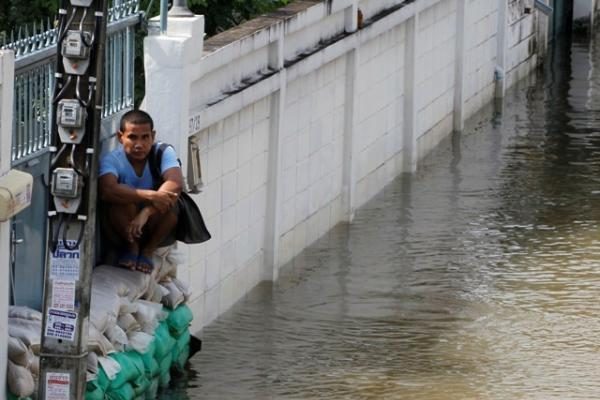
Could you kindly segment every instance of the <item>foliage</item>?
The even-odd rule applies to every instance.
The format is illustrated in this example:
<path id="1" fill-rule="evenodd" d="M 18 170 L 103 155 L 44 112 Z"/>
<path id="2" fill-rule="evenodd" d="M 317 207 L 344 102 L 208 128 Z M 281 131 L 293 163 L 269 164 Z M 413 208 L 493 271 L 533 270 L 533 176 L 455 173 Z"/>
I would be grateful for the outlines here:
<path id="1" fill-rule="evenodd" d="M 31 25 L 34 22 L 38 23 L 42 21 L 46 23 L 47 20 L 53 19 L 57 12 L 58 8 L 59 0 L 14 0 L 10 1 L 0 0 L 0 36 L 2 36 L 6 35 L 6 40 L 10 39 L 10 32 L 27 24 Z M 0 43 L 3 38 L 0 37 Z"/>

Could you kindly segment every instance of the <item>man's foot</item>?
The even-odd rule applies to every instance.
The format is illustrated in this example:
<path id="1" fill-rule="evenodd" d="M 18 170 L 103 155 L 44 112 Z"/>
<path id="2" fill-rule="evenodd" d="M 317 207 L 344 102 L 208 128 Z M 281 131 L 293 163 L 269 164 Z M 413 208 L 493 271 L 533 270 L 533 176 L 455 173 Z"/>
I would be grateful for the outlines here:
<path id="1" fill-rule="evenodd" d="M 147 256 L 140 254 L 138 258 L 137 259 L 137 264 L 136 269 L 141 272 L 149 274 L 153 272 L 154 269 L 154 265 L 151 256 Z"/>
<path id="2" fill-rule="evenodd" d="M 119 256 L 117 263 L 118 266 L 124 268 L 128 269 L 135 270 L 138 263 L 138 257 L 135 253 L 128 251 L 126 251 Z"/>

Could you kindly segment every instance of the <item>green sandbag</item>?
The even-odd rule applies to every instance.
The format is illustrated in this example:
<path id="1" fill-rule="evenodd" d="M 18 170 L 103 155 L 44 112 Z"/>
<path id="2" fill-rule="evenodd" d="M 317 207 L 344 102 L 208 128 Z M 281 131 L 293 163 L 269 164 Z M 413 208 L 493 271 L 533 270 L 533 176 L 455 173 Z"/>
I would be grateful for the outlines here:
<path id="1" fill-rule="evenodd" d="M 186 330 L 178 339 L 177 337 L 177 342 L 173 349 L 172 354 L 172 363 L 173 367 L 179 371 L 183 371 L 186 362 L 189 357 L 189 351 L 190 335 L 189 330 Z"/>
<path id="2" fill-rule="evenodd" d="M 178 337 L 186 331 L 187 331 L 191 322 L 193 318 L 193 314 L 190 308 L 186 304 L 182 304 L 174 310 L 168 312 L 168 316 L 166 321 L 169 327 L 170 331 L 173 336 Z"/>
<path id="3" fill-rule="evenodd" d="M 19 397 L 9 392 L 7 392 L 7 399 L 10 400 L 31 400 L 31 397 Z"/>
<path id="4" fill-rule="evenodd" d="M 146 392 L 150 385 L 150 381 L 145 375 L 141 375 L 135 379 L 131 382 L 131 384 L 134 390 L 135 396 L 137 397 L 144 394 Z"/>
<path id="5" fill-rule="evenodd" d="M 173 347 L 176 343 L 175 339 L 171 338 L 167 324 L 163 322 L 161 322 L 155 332 L 156 341 L 155 357 L 157 360 L 161 360 L 168 354 L 172 352 Z"/>
<path id="6" fill-rule="evenodd" d="M 115 379 L 110 382 L 110 389 L 119 388 L 127 382 L 129 382 L 144 374 L 144 364 L 140 354 L 136 352 L 131 351 L 127 352 L 123 352 L 110 354 L 109 356 L 119 363 L 121 367 L 121 371 L 116 375 Z"/>
<path id="7" fill-rule="evenodd" d="M 104 398 L 104 391 L 99 385 L 97 381 L 98 380 L 88 381 L 86 387 L 85 400 L 103 400 Z"/>
<path id="8" fill-rule="evenodd" d="M 177 358 L 174 358 L 172 364 L 172 368 L 180 372 L 182 372 L 185 370 L 185 366 L 189 358 L 190 353 L 190 349 L 187 345 L 179 354 Z"/>
<path id="9" fill-rule="evenodd" d="M 99 388 L 101 388 L 104 393 L 107 390 L 110 385 L 110 381 L 108 377 L 102 367 L 99 364 L 98 372 L 95 380 L 94 380 Z"/>
<path id="10" fill-rule="evenodd" d="M 156 360 L 153 355 L 147 354 L 143 354 L 145 355 L 141 355 L 142 360 L 144 364 L 144 370 L 146 378 L 150 379 L 158 375 L 160 371 L 158 362 Z"/>
<path id="11" fill-rule="evenodd" d="M 125 382 L 121 387 L 115 388 L 110 388 L 105 394 L 105 400 L 133 400 L 135 397 L 135 393 L 133 388 L 131 384 Z"/>
<path id="12" fill-rule="evenodd" d="M 159 378 L 155 376 L 150 382 L 149 388 L 147 390 L 145 394 L 145 400 L 154 400 L 156 399 L 158 395 L 159 385 Z"/>
<path id="13" fill-rule="evenodd" d="M 169 386 L 171 378 L 170 371 L 166 371 L 159 376 L 159 387 L 162 388 L 166 388 Z"/>
<path id="14" fill-rule="evenodd" d="M 172 357 L 172 353 L 169 353 L 168 355 L 163 358 L 163 359 L 158 361 L 160 372 L 159 374 L 161 375 L 170 370 L 173 359 Z"/>

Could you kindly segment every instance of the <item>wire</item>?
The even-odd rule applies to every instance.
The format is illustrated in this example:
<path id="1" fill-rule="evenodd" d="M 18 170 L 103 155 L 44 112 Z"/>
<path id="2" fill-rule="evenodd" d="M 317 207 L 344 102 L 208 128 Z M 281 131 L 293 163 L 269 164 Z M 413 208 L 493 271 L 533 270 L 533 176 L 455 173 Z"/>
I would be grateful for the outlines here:
<path id="1" fill-rule="evenodd" d="M 60 49 L 60 47 L 65 36 L 68 31 L 68 29 L 73 21 L 77 12 L 77 8 L 73 8 L 73 11 L 66 25 L 61 26 L 58 37 L 57 45 Z M 60 18 L 63 22 L 66 14 L 62 14 L 64 18 Z"/>
<path id="2" fill-rule="evenodd" d="M 54 168 L 55 165 L 58 160 L 66 148 L 67 146 L 67 144 L 63 144 L 59 151 L 57 153 L 54 158 L 52 158 L 50 165 L 52 170 L 53 167 Z"/>
<path id="3" fill-rule="evenodd" d="M 85 101 L 81 98 L 80 91 L 80 80 L 81 76 L 77 76 L 76 87 L 76 96 L 82 106 L 86 108 L 88 107 L 92 99 L 94 88 L 94 86 L 92 82 L 88 83 L 88 97 L 87 101 Z"/>
<path id="4" fill-rule="evenodd" d="M 74 246 L 69 245 L 67 239 L 67 235 L 69 227 L 71 223 L 71 221 L 68 221 L 66 226 L 63 230 L 63 236 L 62 238 L 63 242 L 63 246 L 68 250 L 76 250 L 80 245 L 82 241 L 84 233 L 85 227 L 85 221 L 79 221 L 80 223 L 80 231 L 75 244 Z M 74 216 L 72 213 L 68 218 L 71 220 Z"/>
<path id="5" fill-rule="evenodd" d="M 93 46 L 95 40 L 97 23 L 98 18 L 97 16 L 94 22 L 94 30 L 93 30 L 91 35 L 90 42 L 88 42 L 85 36 L 85 32 L 83 29 L 83 23 L 87 15 L 88 9 L 89 8 L 84 8 L 83 14 L 79 24 L 79 28 L 81 39 L 85 46 L 89 48 Z"/>
<path id="6" fill-rule="evenodd" d="M 51 247 L 51 253 L 54 253 L 57 249 L 60 232 L 60 230 L 64 222 L 64 214 L 60 213 L 59 215 L 58 213 L 58 224 L 55 230 L 54 228 L 54 224 L 52 224 L 52 239 L 50 249 Z"/>
<path id="7" fill-rule="evenodd" d="M 66 90 L 69 86 L 72 80 L 72 75 L 68 75 L 67 80 L 63 86 L 60 90 L 54 97 L 52 101 L 55 105 L 59 99 L 64 94 Z M 58 79 L 57 81 L 57 86 L 58 84 Z M 56 93 L 56 88 L 55 91 Z"/>

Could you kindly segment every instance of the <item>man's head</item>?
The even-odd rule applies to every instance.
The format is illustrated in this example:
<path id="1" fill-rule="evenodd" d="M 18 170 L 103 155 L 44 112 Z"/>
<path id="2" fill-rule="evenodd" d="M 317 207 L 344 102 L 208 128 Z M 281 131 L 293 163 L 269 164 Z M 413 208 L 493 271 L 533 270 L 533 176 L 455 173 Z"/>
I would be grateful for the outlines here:
<path id="1" fill-rule="evenodd" d="M 120 129 L 118 133 L 118 140 L 122 145 L 127 156 L 133 161 L 145 161 L 149 153 L 154 142 L 155 132 L 153 129 L 153 121 L 149 114 L 140 110 L 131 110 L 123 115 L 120 122 Z"/>

